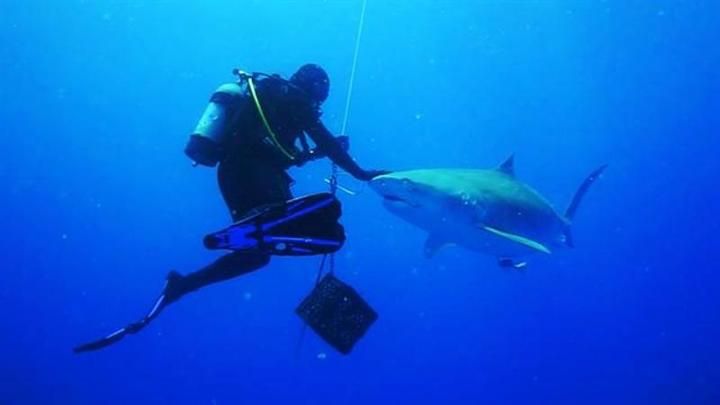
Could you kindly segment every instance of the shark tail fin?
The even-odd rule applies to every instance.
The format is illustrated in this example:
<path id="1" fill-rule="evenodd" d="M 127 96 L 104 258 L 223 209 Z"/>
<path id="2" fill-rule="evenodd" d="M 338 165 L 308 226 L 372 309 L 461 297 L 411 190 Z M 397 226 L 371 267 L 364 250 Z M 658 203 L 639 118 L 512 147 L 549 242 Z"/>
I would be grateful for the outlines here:
<path id="1" fill-rule="evenodd" d="M 604 172 L 608 165 L 607 164 L 603 164 L 588 175 L 578 188 L 564 214 L 565 219 L 567 220 L 567 224 L 564 230 L 565 244 L 569 247 L 574 247 L 574 243 L 571 231 L 572 222 L 579 206 L 590 187 L 600 176 Z"/>

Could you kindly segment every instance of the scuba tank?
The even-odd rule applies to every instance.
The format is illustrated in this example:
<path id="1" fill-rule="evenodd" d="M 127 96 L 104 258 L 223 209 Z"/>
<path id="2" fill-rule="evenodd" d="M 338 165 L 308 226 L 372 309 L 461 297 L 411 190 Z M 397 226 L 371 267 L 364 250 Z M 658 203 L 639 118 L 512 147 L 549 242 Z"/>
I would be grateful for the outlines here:
<path id="1" fill-rule="evenodd" d="M 255 80 L 261 77 L 281 81 L 296 90 L 305 93 L 303 89 L 279 76 L 260 73 L 249 73 L 235 68 L 232 73 L 238 77 L 238 82 L 222 84 L 211 96 L 210 101 L 191 136 L 185 148 L 185 154 L 196 164 L 213 167 L 224 157 L 225 152 L 224 147 L 228 138 L 238 122 L 238 114 L 245 102 L 250 102 L 255 107 L 268 136 L 263 137 L 262 142 L 273 146 L 286 158 L 296 165 L 300 166 L 309 161 L 326 156 L 316 149 L 310 149 L 305 138 L 301 137 L 303 151 L 299 153 L 289 150 L 281 144 L 266 117 L 257 95 L 256 90 Z M 340 147 L 347 151 L 348 145 L 348 137 L 337 137 Z"/>
<path id="2" fill-rule="evenodd" d="M 197 164 L 213 167 L 223 158 L 223 145 L 231 131 L 235 113 L 246 93 L 242 86 L 237 83 L 226 83 L 217 88 L 211 97 L 209 103 L 197 124 L 185 148 L 185 154 Z"/>

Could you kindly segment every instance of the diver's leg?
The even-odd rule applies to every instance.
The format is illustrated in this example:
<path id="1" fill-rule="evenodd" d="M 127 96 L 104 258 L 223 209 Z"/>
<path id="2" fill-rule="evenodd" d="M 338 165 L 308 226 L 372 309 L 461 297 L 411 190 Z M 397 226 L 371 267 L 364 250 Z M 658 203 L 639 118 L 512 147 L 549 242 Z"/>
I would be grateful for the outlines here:
<path id="1" fill-rule="evenodd" d="M 251 272 L 267 265 L 270 259 L 269 255 L 255 253 L 235 252 L 223 256 L 204 268 L 184 276 L 174 271 L 170 272 L 162 292 L 149 312 L 138 321 L 121 328 L 102 338 L 79 346 L 74 349 L 76 353 L 101 349 L 115 343 L 127 335 L 139 332 L 168 305 L 190 292 L 195 291 L 205 286 L 230 279 Z M 218 172 L 218 179 L 223 197 L 235 221 L 239 220 L 249 211 L 258 206 L 286 201 L 292 198 L 289 188 L 291 178 L 282 170 L 264 166 L 262 162 L 255 162 L 243 159 L 238 163 L 221 163 Z"/>
<path id="2" fill-rule="evenodd" d="M 251 254 L 236 252 L 225 255 L 209 265 L 197 271 L 184 276 L 174 271 L 169 274 L 164 288 L 161 294 L 156 300 L 152 308 L 144 317 L 137 321 L 129 324 L 100 339 L 83 344 L 74 348 L 76 353 L 98 350 L 114 344 L 129 334 L 137 333 L 150 323 L 168 305 L 190 292 L 195 291 L 205 286 L 242 275 L 258 269 L 266 265 L 270 259 L 269 255 L 259 254 Z"/>
<path id="3" fill-rule="evenodd" d="M 201 269 L 183 276 L 178 273 L 173 271 L 168 274 L 167 283 L 162 295 L 163 301 L 163 306 L 173 302 L 189 292 L 195 291 L 208 285 L 231 279 L 243 275 L 261 268 L 267 265 L 270 260 L 270 255 L 260 253 L 234 252 L 221 257 L 209 265 Z"/>
<path id="4" fill-rule="evenodd" d="M 230 161 L 221 163 L 217 173 L 217 179 L 222 196 L 231 214 L 233 221 L 237 221 L 243 218 L 251 209 L 270 204 L 282 203 L 292 198 L 290 187 L 292 180 L 285 171 L 279 168 L 270 166 L 266 163 L 258 160 L 245 159 L 241 162 Z"/>

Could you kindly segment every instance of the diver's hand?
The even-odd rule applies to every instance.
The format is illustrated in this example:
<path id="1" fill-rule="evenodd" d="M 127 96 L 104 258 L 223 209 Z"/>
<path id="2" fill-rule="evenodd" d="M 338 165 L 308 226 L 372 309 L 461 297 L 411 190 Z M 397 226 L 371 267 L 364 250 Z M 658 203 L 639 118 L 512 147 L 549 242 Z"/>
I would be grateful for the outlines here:
<path id="1" fill-rule="evenodd" d="M 295 164 L 300 167 L 306 164 L 306 163 L 327 157 L 327 154 L 321 149 L 316 147 L 309 150 L 298 153 L 295 158 Z M 343 151 L 347 152 L 349 148 L 349 137 L 345 136 L 338 136 L 334 138 L 338 145 Z"/>
<path id="2" fill-rule="evenodd" d="M 387 174 L 391 173 L 391 171 L 383 170 L 366 170 L 366 172 L 365 170 L 360 178 L 359 176 L 359 180 L 366 181 L 370 181 L 376 177 Z"/>

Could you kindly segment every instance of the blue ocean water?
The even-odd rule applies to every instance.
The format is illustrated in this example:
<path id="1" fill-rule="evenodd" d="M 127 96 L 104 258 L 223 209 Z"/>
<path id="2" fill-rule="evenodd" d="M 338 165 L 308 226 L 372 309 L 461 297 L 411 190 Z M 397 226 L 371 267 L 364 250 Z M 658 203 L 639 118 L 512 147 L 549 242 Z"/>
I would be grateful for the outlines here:
<path id="1" fill-rule="evenodd" d="M 0 82 L 3 158 L 0 162 L 3 275 L 0 285 L 0 404 L 250 404 L 587 403 L 720 404 L 720 324 L 717 253 L 720 110 L 720 5 L 711 1 L 368 1 L 347 130 L 353 155 L 363 167 L 395 170 L 432 167 L 492 167 L 515 152 L 517 174 L 562 209 L 586 174 L 603 162 L 611 166 L 584 201 L 574 227 L 576 248 L 533 258 L 526 272 L 499 270 L 493 258 L 456 248 L 445 249 L 430 261 L 422 256 L 425 233 L 385 211 L 377 194 L 344 175 L 340 182 L 360 192 L 355 196 L 341 195 L 349 241 L 337 257 L 337 275 L 357 288 L 381 316 L 350 356 L 340 356 L 308 330 L 300 344 L 301 322 L 292 311 L 313 285 L 319 258 L 280 258 L 261 271 L 198 292 L 171 306 L 147 329 L 103 351 L 75 356 L 70 348 L 139 318 L 153 302 L 169 269 L 191 272 L 218 256 L 202 247 L 202 235 L 229 223 L 212 168 L 193 168 L 182 150 L 214 87 L 231 79 L 232 67 L 289 75 L 306 62 L 320 63 L 330 73 L 332 85 L 323 120 L 333 131 L 340 131 L 362 1 L 70 1 L 8 0 L 0 3 Z M 328 162 L 318 162 L 293 171 L 296 195 L 327 189 Z"/>

